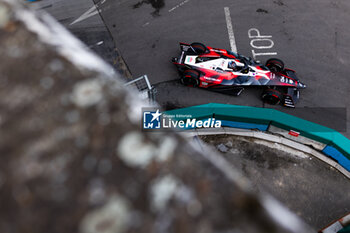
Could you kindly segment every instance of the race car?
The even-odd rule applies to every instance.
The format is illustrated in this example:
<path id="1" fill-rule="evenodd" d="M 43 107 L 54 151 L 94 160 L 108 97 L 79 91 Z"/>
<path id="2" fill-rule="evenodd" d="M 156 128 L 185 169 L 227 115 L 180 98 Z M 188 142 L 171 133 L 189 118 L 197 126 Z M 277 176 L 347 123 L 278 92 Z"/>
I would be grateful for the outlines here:
<path id="1" fill-rule="evenodd" d="M 262 64 L 252 59 L 233 52 L 228 50 L 213 48 L 197 42 L 190 44 L 180 43 L 181 55 L 172 59 L 173 64 L 175 64 L 181 76 L 181 83 L 188 86 L 199 87 L 234 95 L 239 96 L 246 86 L 263 86 L 264 88 L 261 98 L 266 103 L 274 105 L 280 103 L 287 107 L 294 108 L 296 103 L 299 99 L 299 90 L 307 87 L 298 78 L 295 71 L 284 67 L 284 63 L 280 59 L 274 58 L 267 60 L 265 65 Z"/>

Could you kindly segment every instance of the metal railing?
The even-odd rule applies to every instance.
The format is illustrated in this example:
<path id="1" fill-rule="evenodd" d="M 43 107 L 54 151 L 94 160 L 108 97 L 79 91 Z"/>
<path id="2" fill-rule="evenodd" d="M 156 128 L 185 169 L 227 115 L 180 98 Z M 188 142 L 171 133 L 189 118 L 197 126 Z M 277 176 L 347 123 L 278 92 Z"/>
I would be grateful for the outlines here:
<path id="1" fill-rule="evenodd" d="M 125 84 L 125 86 L 133 86 L 139 91 L 139 95 L 143 100 L 147 99 L 149 100 L 151 104 L 155 103 L 155 95 L 157 91 L 156 90 L 150 83 L 147 75 L 144 75 L 131 81 Z"/>

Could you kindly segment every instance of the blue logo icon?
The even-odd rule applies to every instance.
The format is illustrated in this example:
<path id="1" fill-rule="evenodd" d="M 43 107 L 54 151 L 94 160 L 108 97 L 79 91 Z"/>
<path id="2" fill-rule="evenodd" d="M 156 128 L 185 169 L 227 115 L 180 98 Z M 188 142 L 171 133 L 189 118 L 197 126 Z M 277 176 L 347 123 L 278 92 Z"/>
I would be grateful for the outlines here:
<path id="1" fill-rule="evenodd" d="M 147 111 L 143 112 L 143 128 L 146 129 L 160 129 L 161 127 L 161 119 L 160 121 L 161 112 L 160 114 L 158 109 L 156 112 Z"/>

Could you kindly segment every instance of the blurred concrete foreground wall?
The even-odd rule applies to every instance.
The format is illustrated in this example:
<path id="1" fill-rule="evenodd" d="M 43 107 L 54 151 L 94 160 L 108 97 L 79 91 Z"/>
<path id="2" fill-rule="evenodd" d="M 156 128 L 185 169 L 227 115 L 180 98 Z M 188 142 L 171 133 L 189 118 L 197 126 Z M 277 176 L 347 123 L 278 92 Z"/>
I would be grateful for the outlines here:
<path id="1" fill-rule="evenodd" d="M 146 134 L 140 131 L 140 114 L 137 110 L 143 105 L 132 90 L 124 90 L 117 74 L 104 62 L 89 51 L 77 40 L 47 15 L 35 15 L 15 1 L 0 0 L 0 210 L 0 232 L 42 233 L 69 232 L 96 233 L 148 232 L 236 232 L 310 232 L 310 229 L 268 196 L 258 197 L 250 193 L 248 182 L 241 177 L 220 157 L 213 153 L 205 154 L 198 153 L 180 137 L 175 134 Z"/>

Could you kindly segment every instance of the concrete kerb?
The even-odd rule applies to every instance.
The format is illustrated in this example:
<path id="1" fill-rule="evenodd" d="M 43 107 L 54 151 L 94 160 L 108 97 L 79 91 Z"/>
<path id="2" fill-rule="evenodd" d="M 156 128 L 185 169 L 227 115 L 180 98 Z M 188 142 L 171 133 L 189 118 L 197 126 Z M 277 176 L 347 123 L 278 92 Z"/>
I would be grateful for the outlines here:
<path id="1" fill-rule="evenodd" d="M 322 153 L 314 149 L 309 146 L 283 137 L 279 135 L 275 135 L 268 132 L 253 130 L 223 127 L 218 129 L 213 128 L 205 129 L 197 129 L 187 130 L 182 133 L 185 137 L 189 137 L 209 135 L 232 135 L 237 136 L 248 137 L 263 140 L 269 142 L 273 142 L 267 145 L 271 147 L 271 148 L 278 149 L 278 145 L 283 145 L 293 149 L 310 155 L 322 161 L 336 169 L 349 179 L 350 179 L 350 172 L 348 171 L 340 165 L 338 163 Z"/>

